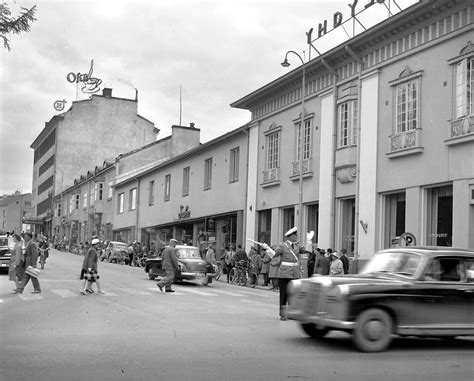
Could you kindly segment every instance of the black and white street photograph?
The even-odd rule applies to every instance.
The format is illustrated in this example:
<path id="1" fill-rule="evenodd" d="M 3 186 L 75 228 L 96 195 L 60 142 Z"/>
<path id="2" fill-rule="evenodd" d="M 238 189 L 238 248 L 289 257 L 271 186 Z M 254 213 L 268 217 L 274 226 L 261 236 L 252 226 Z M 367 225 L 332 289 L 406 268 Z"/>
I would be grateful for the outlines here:
<path id="1" fill-rule="evenodd" d="M 4 0 L 0 2 L 0 236 L 0 381 L 212 381 L 406 381 L 470 381 L 474 379 L 474 3 L 469 0 L 158 0 Z"/>

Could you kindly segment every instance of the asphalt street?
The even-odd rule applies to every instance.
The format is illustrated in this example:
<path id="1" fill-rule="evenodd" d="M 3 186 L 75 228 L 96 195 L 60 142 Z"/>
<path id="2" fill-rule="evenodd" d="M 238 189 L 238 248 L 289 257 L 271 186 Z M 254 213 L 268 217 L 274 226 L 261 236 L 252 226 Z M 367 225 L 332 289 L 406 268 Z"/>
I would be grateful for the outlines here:
<path id="1" fill-rule="evenodd" d="M 0 381 L 147 380 L 338 380 L 453 380 L 468 381 L 474 378 L 474 340 L 466 339 L 452 341 L 409 339 L 395 339 L 389 350 L 383 353 L 365 354 L 354 350 L 350 336 L 343 333 L 331 333 L 325 340 L 317 341 L 305 336 L 295 322 L 278 320 L 278 294 L 267 290 L 246 288 L 227 284 L 225 278 L 206 287 L 191 282 L 174 285 L 175 294 L 162 293 L 142 269 L 106 263 L 99 263 L 100 281 L 106 294 L 81 296 L 79 292 L 82 282 L 78 279 L 83 257 L 53 250 L 40 278 L 42 294 L 31 294 L 32 287 L 30 283 L 22 295 L 11 295 L 13 285 L 5 274 L 0 275 L 0 312 L 1 332 Z"/>

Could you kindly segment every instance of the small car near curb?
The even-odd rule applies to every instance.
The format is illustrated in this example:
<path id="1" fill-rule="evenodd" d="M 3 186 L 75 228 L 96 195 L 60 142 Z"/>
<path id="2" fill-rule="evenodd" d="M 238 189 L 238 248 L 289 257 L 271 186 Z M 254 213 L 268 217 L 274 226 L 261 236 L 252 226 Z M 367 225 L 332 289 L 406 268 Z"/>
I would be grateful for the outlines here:
<path id="1" fill-rule="evenodd" d="M 107 262 L 111 263 L 124 264 L 128 264 L 129 259 L 128 252 L 128 246 L 126 243 L 115 241 L 110 241 L 104 251 L 103 257 Z"/>
<path id="2" fill-rule="evenodd" d="M 376 253 L 359 274 L 334 277 L 328 276 L 314 276 L 310 278 L 291 281 L 289 286 L 290 304 L 287 314 L 288 318 L 298 321 L 303 331 L 313 338 L 320 339 L 333 330 L 345 331 L 351 334 L 355 347 L 364 352 L 379 352 L 388 349 L 394 335 L 451 339 L 457 336 L 474 336 L 474 251 L 447 247 L 406 247 L 388 249 Z"/>
<path id="3" fill-rule="evenodd" d="M 175 282 L 180 282 L 184 280 L 199 281 L 204 285 L 210 284 L 217 275 L 216 267 L 201 257 L 200 253 L 198 248 L 193 246 L 177 245 L 175 249 L 177 254 L 179 269 L 175 275 Z M 144 269 L 147 274 L 152 281 L 157 277 L 161 277 L 165 275 L 165 273 L 162 269 L 162 257 L 155 257 L 146 259 Z"/>

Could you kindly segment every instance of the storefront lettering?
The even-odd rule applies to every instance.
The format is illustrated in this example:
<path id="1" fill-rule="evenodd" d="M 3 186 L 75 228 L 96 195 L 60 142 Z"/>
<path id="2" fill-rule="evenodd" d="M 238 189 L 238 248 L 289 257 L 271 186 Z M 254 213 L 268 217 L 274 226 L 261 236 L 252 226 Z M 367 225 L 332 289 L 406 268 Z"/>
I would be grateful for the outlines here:
<path id="1" fill-rule="evenodd" d="M 318 25 L 318 38 L 319 38 L 343 24 L 344 20 L 343 12 L 336 11 L 333 15 L 332 25 L 332 29 L 328 31 L 327 27 L 328 25 L 328 20 L 324 20 L 323 22 Z M 360 0 L 353 0 L 352 3 L 349 3 L 348 6 L 350 9 L 350 16 L 348 20 L 352 18 L 355 18 L 358 13 L 356 13 L 356 8 Z M 385 3 L 385 0 L 369 0 L 364 6 L 364 7 L 359 13 L 369 8 L 376 3 L 381 4 Z M 311 40 L 311 35 L 312 29 L 308 33 L 308 39 Z"/>
<path id="2" fill-rule="evenodd" d="M 93 72 L 93 60 L 91 60 L 91 64 L 90 69 L 88 74 L 83 74 L 79 72 L 77 73 L 70 72 L 67 76 L 67 81 L 71 83 L 82 83 L 85 85 L 81 89 L 82 92 L 87 93 L 95 93 L 99 91 L 101 87 L 99 87 L 102 82 L 102 80 L 92 76 Z"/>

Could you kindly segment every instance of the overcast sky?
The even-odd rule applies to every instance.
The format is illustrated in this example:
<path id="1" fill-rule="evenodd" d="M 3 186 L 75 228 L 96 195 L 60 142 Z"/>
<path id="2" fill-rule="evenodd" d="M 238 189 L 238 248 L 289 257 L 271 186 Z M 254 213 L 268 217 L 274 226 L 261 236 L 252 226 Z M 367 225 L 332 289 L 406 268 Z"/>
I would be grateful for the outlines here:
<path id="1" fill-rule="evenodd" d="M 286 52 L 292 50 L 307 54 L 306 32 L 314 27 L 313 38 L 317 35 L 318 24 L 327 20 L 330 30 L 335 12 L 341 12 L 345 21 L 352 11 L 348 5 L 355 0 L 269 1 L 264 0 L 238 1 L 227 0 L 211 1 L 157 0 L 125 1 L 7 1 L 14 15 L 23 7 L 29 8 L 37 4 L 37 21 L 32 24 L 30 32 L 10 36 L 11 52 L 1 47 L 0 96 L 0 194 L 10 194 L 19 188 L 23 193 L 31 192 L 32 183 L 33 151 L 30 146 L 49 120 L 57 113 L 53 107 L 54 101 L 66 99 L 66 111 L 76 99 L 85 99 L 86 95 L 76 91 L 76 86 L 66 80 L 69 72 L 89 73 L 92 58 L 94 62 L 94 77 L 102 79 L 102 86 L 113 88 L 113 96 L 134 99 L 136 87 L 139 92 L 138 113 L 154 123 L 160 130 L 159 139 L 170 135 L 172 125 L 180 122 L 180 85 L 182 89 L 182 104 L 181 125 L 189 125 L 192 121 L 201 131 L 201 142 L 206 142 L 247 123 L 251 119 L 248 111 L 230 108 L 230 104 L 291 70 L 280 66 Z M 315 47 L 322 53 L 348 39 L 344 29 L 340 27 L 314 42 Z M 376 3 L 359 16 L 367 27 L 388 17 L 388 9 Z M 396 0 L 403 9 L 417 2 L 413 0 Z M 361 11 L 370 0 L 359 0 L 355 7 L 356 12 Z M 301 64 L 297 58 L 289 56 L 293 69 Z M 390 1 L 394 14 L 400 10 Z M 352 32 L 352 23 L 347 23 L 348 30 Z"/>

